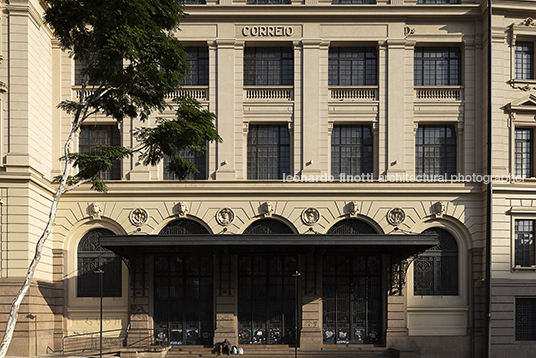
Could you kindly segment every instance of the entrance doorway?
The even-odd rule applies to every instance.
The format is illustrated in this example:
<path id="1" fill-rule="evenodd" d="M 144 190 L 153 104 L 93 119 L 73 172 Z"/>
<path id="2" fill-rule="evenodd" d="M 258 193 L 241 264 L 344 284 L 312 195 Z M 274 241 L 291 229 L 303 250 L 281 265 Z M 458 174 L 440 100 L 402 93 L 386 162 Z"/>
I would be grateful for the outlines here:
<path id="1" fill-rule="evenodd" d="M 323 338 L 324 344 L 348 344 L 381 343 L 381 257 L 377 255 L 366 256 L 362 255 L 335 254 L 323 256 L 323 278 L 322 282 L 323 304 Z"/>
<path id="2" fill-rule="evenodd" d="M 265 256 L 260 255 L 256 256 L 243 256 L 239 258 L 238 310 L 239 344 L 291 344 L 295 342 L 294 326 L 295 306 L 295 279 L 292 275 L 297 271 L 297 257 L 289 255 L 275 255 Z"/>
<path id="3" fill-rule="evenodd" d="M 181 345 L 182 344 L 201 345 L 212 344 L 213 330 L 213 256 L 193 256 L 156 256 L 154 268 L 154 302 L 155 338 L 157 342 Z"/>

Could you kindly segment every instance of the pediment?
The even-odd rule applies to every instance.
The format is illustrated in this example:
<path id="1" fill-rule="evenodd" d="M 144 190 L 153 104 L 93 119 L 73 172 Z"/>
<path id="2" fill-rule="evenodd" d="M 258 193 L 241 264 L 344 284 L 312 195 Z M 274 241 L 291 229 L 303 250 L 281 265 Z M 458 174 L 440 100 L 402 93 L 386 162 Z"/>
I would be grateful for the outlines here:
<path id="1" fill-rule="evenodd" d="M 530 94 L 519 99 L 511 102 L 506 105 L 506 109 L 510 112 L 527 111 L 535 111 L 536 113 L 536 96 L 532 94 Z"/>

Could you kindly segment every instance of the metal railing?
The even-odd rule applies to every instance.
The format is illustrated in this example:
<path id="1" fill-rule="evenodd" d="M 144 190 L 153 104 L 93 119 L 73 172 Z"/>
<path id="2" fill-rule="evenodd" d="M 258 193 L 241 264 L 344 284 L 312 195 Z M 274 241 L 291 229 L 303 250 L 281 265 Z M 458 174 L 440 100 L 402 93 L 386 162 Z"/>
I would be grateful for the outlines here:
<path id="1" fill-rule="evenodd" d="M 95 332 L 65 336 L 63 337 L 62 346 L 62 353 L 68 353 L 98 351 L 100 347 L 100 331 Z M 127 334 L 127 329 L 117 329 L 113 330 L 103 331 L 103 337 L 102 341 L 104 350 L 108 351 L 121 348 L 125 345 Z"/>

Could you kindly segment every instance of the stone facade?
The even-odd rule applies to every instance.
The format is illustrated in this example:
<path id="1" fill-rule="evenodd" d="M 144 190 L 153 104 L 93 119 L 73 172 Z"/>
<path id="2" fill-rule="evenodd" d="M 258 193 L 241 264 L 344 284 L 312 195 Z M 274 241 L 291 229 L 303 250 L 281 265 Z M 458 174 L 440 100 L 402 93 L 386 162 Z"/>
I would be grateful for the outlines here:
<path id="1" fill-rule="evenodd" d="M 189 17 L 183 21 L 178 36 L 185 46 L 208 49 L 208 85 L 185 86 L 179 91 L 190 94 L 217 115 L 217 129 L 224 143 L 208 145 L 206 180 L 164 181 L 164 166 L 146 167 L 129 158 L 121 164 L 121 180 L 109 181 L 109 194 L 97 194 L 86 185 L 62 196 L 54 228 L 31 288 L 22 306 L 15 336 L 8 355 L 32 356 L 61 351 L 64 337 L 99 330 L 99 297 L 78 296 L 78 246 L 83 236 L 94 229 L 106 229 L 118 235 L 157 235 L 174 220 L 189 220 L 202 226 L 210 234 L 243 234 L 255 223 L 267 218 L 283 224 L 294 234 L 328 234 L 333 226 L 349 218 L 363 222 L 380 235 L 401 235 L 439 228 L 451 234 L 457 244 L 457 293 L 445 295 L 416 295 L 414 265 L 408 265 L 404 283 L 396 294 L 391 294 L 393 255 L 380 250 L 380 281 L 379 314 L 381 344 L 425 357 L 469 356 L 474 333 L 477 356 L 483 356 L 486 247 L 486 184 L 475 176 L 486 174 L 487 35 L 486 4 L 475 0 L 461 0 L 459 4 L 417 4 L 416 0 L 377 0 L 375 4 L 337 4 L 322 0 L 293 1 L 279 5 L 255 5 L 243 0 L 207 0 L 205 4 L 186 5 Z M 42 2 L 31 0 L 1 1 L 0 24 L 1 58 L 0 79 L 0 326 L 5 325 L 10 303 L 25 274 L 37 240 L 46 221 L 54 190 L 51 179 L 60 173 L 61 146 L 70 129 L 70 117 L 55 107 L 63 99 L 76 97 L 74 61 L 61 51 L 49 28 L 41 20 Z M 530 356 L 536 345 L 536 340 L 516 341 L 516 298 L 536 298 L 536 266 L 516 267 L 515 220 L 536 220 L 535 174 L 521 181 L 510 180 L 515 173 L 515 128 L 536 129 L 536 79 L 519 80 L 515 74 L 516 42 L 535 42 L 536 1 L 496 0 L 493 19 L 493 174 L 511 178 L 505 182 L 494 184 L 492 227 L 491 356 Z M 155 255 L 149 254 L 139 261 L 124 260 L 119 297 L 104 297 L 104 330 L 130 330 L 129 341 L 152 341 L 155 324 Z M 298 271 L 300 349 L 318 350 L 324 345 L 323 330 L 322 251 L 295 251 Z M 213 338 L 239 340 L 239 252 L 214 253 Z M 281 126 L 289 131 L 290 171 L 278 180 L 248 180 L 248 135 L 253 127 L 267 124 Z M 416 177 L 416 135 L 420 128 L 442 125 L 454 128 L 456 180 L 420 180 Z M 331 150 L 334 129 L 348 124 L 370 128 L 372 140 L 372 167 L 370 176 L 333 179 Z M 292 85 L 244 85 L 244 50 L 253 47 L 289 47 L 293 60 Z M 330 85 L 330 48 L 365 47 L 376 50 L 376 85 Z M 459 82 L 455 85 L 415 85 L 415 52 L 422 47 L 452 47 L 461 51 Z M 118 125 L 124 146 L 135 146 L 129 131 L 140 124 L 135 118 Z M 104 116 L 96 115 L 91 124 L 115 124 Z"/>

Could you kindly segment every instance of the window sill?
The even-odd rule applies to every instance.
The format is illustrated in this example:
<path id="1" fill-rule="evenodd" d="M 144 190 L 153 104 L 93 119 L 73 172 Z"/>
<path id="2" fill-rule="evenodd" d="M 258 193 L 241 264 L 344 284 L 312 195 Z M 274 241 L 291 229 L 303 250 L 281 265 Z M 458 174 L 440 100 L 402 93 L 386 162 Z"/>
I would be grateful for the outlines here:
<path id="1" fill-rule="evenodd" d="M 534 89 L 536 89 L 536 79 L 512 79 L 507 82 L 511 87 L 515 89 L 519 89 L 524 91 L 528 91 Z"/>
<path id="2" fill-rule="evenodd" d="M 533 265 L 529 267 L 515 266 L 514 265 L 513 271 L 516 272 L 516 271 L 521 272 L 526 271 L 524 272 L 531 271 L 536 271 L 536 265 Z"/>

